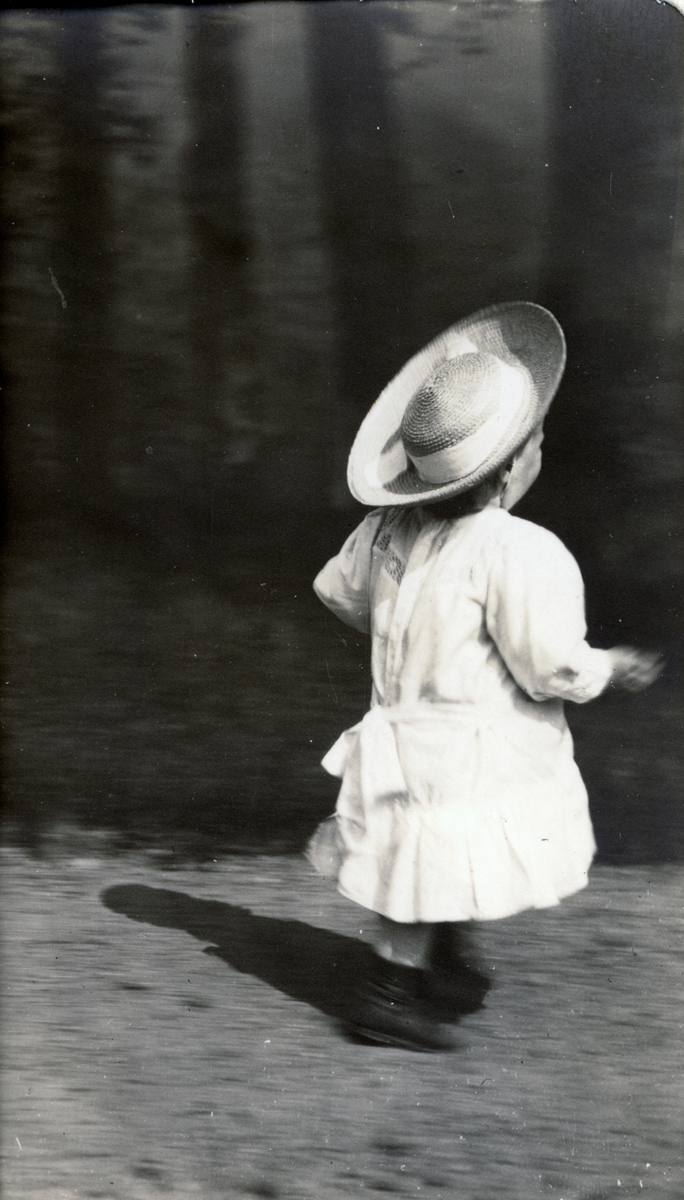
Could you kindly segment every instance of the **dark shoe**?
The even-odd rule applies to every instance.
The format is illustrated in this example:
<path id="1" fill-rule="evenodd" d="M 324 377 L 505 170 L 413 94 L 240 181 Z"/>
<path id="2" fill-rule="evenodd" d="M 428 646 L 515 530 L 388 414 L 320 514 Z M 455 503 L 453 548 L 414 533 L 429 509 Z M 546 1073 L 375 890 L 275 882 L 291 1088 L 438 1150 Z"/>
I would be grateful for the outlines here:
<path id="1" fill-rule="evenodd" d="M 347 1025 L 350 1032 L 358 1038 L 377 1044 L 427 1052 L 453 1049 L 455 1044 L 451 1035 L 443 1029 L 423 999 L 426 971 L 389 962 L 375 955 L 369 977 L 360 988 Z"/>
<path id="2" fill-rule="evenodd" d="M 458 975 L 435 972 L 426 973 L 423 996 L 426 1005 L 437 1020 L 449 1023 L 457 1022 L 461 1017 L 478 1011 L 483 1007 L 485 997 L 491 985 L 489 980 L 479 973 L 466 970 Z"/>
<path id="3" fill-rule="evenodd" d="M 437 1020 L 448 1022 L 458 1021 L 460 1017 L 477 1011 L 483 1007 L 485 997 L 491 986 L 490 978 L 472 964 L 473 950 L 468 930 L 460 926 L 445 923 L 436 927 L 431 956 L 431 971 L 425 972 L 423 999 Z"/>

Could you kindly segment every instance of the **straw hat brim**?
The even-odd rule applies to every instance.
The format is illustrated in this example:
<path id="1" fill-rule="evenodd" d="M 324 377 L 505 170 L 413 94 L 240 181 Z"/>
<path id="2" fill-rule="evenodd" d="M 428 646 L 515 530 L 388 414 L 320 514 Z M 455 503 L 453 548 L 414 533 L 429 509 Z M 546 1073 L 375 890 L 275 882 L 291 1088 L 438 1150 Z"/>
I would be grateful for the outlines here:
<path id="1" fill-rule="evenodd" d="M 518 450 L 544 418 L 562 377 L 566 356 L 565 339 L 560 325 L 547 309 L 529 302 L 507 302 L 483 309 L 452 325 L 409 360 L 383 391 L 363 421 L 351 450 L 348 467 L 348 484 L 353 496 L 362 503 L 373 507 L 410 505 L 454 496 L 475 486 L 504 463 Z M 400 428 L 405 409 L 417 390 L 440 362 L 473 351 L 491 353 L 520 371 L 525 381 L 525 398 L 513 422 L 484 461 L 466 477 L 442 485 L 431 485 L 422 480 L 404 451 Z"/>

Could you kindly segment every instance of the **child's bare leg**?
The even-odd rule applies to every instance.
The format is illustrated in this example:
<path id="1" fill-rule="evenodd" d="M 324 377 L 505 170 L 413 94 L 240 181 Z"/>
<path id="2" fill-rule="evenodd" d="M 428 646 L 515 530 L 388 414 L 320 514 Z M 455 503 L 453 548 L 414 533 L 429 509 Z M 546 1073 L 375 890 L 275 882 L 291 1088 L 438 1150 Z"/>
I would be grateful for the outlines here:
<path id="1" fill-rule="evenodd" d="M 428 970 L 435 926 L 430 923 L 400 923 L 380 915 L 379 920 L 380 927 L 375 942 L 376 952 L 386 960 L 406 966 Z"/>

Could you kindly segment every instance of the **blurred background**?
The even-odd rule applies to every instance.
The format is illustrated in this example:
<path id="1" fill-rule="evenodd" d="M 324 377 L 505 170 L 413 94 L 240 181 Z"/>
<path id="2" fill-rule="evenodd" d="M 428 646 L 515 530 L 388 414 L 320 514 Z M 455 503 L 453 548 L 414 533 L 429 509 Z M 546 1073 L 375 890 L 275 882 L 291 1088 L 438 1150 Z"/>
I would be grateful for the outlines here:
<path id="1" fill-rule="evenodd" d="M 578 557 L 586 580 L 590 637 L 599 647 L 627 641 L 665 651 L 669 669 L 653 690 L 638 697 L 612 697 L 569 713 L 603 858 L 618 863 L 683 857 L 681 741 L 681 366 L 684 320 L 682 145 L 684 22 L 675 8 L 649 0 L 371 0 L 4 11 L 0 15 L 5 101 L 3 336 L 6 471 L 4 740 L 6 838 L 38 851 L 60 839 L 89 838 L 199 859 L 230 850 L 296 850 L 334 803 L 336 787 L 318 765 L 337 733 L 360 717 L 370 696 L 366 645 L 317 605 L 310 580 L 364 514 L 345 490 L 346 458 L 357 424 L 380 390 L 408 357 L 444 327 L 482 305 L 513 298 L 550 306 L 567 332 L 569 367 L 548 421 L 543 474 L 518 511 L 554 530 Z"/>

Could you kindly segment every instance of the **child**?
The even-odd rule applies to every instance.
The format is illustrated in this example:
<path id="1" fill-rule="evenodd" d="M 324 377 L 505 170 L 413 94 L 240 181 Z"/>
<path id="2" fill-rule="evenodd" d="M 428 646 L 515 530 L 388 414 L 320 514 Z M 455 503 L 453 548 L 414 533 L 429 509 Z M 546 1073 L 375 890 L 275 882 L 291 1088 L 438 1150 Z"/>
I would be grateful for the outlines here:
<path id="1" fill-rule="evenodd" d="M 562 703 L 591 701 L 610 685 L 639 690 L 660 673 L 658 658 L 626 647 L 598 651 L 586 644 L 582 580 L 576 562 L 553 533 L 509 514 L 537 477 L 541 464 L 542 422 L 562 375 L 566 355 L 562 331 L 550 312 L 530 303 L 506 303 L 482 311 L 453 326 L 412 359 L 382 393 L 361 426 L 349 459 L 349 489 L 372 511 L 315 580 L 316 594 L 341 620 L 371 635 L 373 693 L 370 710 L 359 724 L 342 735 L 322 762 L 342 782 L 334 818 L 315 833 L 307 853 L 318 870 L 335 876 L 342 894 L 380 915 L 373 970 L 361 989 L 350 1024 L 355 1033 L 375 1042 L 427 1051 L 453 1044 L 444 1022 L 463 1009 L 463 979 L 436 968 L 437 945 L 472 921 L 499 919 L 526 909 L 551 906 L 585 886 L 595 848 L 586 792 L 576 764 Z"/>

